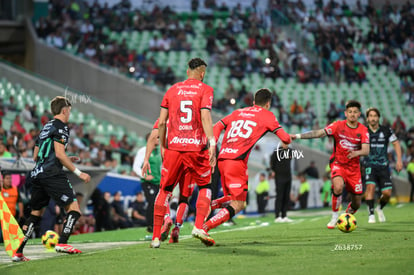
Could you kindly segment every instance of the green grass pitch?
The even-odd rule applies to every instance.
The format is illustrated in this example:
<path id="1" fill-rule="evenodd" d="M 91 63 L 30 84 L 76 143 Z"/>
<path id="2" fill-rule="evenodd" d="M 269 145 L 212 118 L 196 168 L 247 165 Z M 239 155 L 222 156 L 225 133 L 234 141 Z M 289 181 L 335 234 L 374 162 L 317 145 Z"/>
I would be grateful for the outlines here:
<path id="1" fill-rule="evenodd" d="M 359 226 L 353 233 L 343 233 L 338 230 L 328 230 L 326 224 L 330 218 L 329 209 L 288 212 L 294 221 L 290 224 L 275 224 L 273 215 L 268 213 L 266 217 L 236 218 L 236 226 L 226 227 L 222 226 L 210 232 L 217 244 L 212 247 L 205 247 L 200 241 L 190 237 L 191 225 L 186 223 L 182 229 L 180 243 L 176 244 L 163 243 L 159 249 L 150 249 L 147 234 L 143 228 L 138 228 L 71 236 L 70 243 L 82 249 L 84 253 L 79 255 L 58 255 L 54 252 L 46 254 L 38 239 L 31 241 L 25 254 L 29 258 L 38 257 L 29 262 L 12 263 L 7 257 L 2 246 L 0 256 L 0 274 L 142 274 L 308 274 L 409 274 L 414 272 L 413 262 L 414 256 L 414 204 L 403 204 L 394 206 L 388 206 L 384 209 L 387 219 L 387 223 L 368 224 L 366 205 L 355 215 Z M 103 242 L 111 242 L 111 246 L 95 247 Z M 55 257 L 42 257 L 50 254 Z"/>

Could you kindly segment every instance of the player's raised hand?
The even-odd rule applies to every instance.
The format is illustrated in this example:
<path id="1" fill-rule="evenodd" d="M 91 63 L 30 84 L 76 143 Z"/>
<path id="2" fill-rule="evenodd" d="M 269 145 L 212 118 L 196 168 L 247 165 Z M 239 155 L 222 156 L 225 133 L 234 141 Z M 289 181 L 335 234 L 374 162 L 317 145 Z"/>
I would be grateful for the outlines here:
<path id="1" fill-rule="evenodd" d="M 297 138 L 296 134 L 289 134 L 290 138 L 293 140 L 295 140 Z M 283 146 L 283 145 L 282 144 L 282 146 Z"/>

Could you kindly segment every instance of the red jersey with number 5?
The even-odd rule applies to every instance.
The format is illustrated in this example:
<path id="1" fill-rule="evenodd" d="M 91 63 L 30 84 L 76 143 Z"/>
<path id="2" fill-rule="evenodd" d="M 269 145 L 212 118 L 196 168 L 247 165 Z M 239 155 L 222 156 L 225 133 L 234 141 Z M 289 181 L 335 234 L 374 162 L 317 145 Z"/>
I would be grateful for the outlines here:
<path id="1" fill-rule="evenodd" d="M 242 159 L 247 162 L 251 150 L 258 140 L 269 131 L 275 133 L 285 144 L 289 144 L 291 141 L 290 137 L 282 128 L 272 112 L 259 106 L 254 106 L 236 110 L 215 124 L 214 129 L 215 138 L 218 139 L 222 130 L 226 128 L 221 147 L 219 152 L 218 159 Z"/>
<path id="2" fill-rule="evenodd" d="M 168 109 L 169 115 L 168 127 L 167 148 L 171 150 L 182 151 L 200 151 L 206 147 L 207 141 L 202 125 L 201 118 L 201 109 L 207 109 L 211 111 L 213 99 L 213 88 L 196 79 L 189 79 L 175 84 L 166 92 L 160 107 Z"/>
<path id="3" fill-rule="evenodd" d="M 351 128 L 346 122 L 345 120 L 334 122 L 324 128 L 325 131 L 328 136 L 333 136 L 334 140 L 334 149 L 331 157 L 329 162 L 336 162 L 340 164 L 355 167 L 359 166 L 359 157 L 357 157 L 350 159 L 347 157 L 350 151 L 357 151 L 361 149 L 361 145 L 365 143 L 368 144 L 370 143 L 369 138 L 368 128 L 360 123 L 359 122 L 356 128 Z"/>

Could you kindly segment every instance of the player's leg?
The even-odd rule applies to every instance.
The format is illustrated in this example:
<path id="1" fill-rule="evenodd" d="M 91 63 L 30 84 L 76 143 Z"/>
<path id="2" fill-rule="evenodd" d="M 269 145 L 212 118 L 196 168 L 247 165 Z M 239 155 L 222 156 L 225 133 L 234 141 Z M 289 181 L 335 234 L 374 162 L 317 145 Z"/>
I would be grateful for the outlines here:
<path id="1" fill-rule="evenodd" d="M 184 166 L 188 168 L 190 174 L 191 172 L 192 181 L 198 185 L 199 191 L 196 206 L 195 228 L 202 229 L 203 224 L 210 211 L 211 195 L 212 197 L 211 186 L 211 170 L 208 153 L 207 151 L 202 151 L 198 153 L 191 152 L 187 152 L 183 154 L 183 158 Z"/>
<path id="2" fill-rule="evenodd" d="M 13 254 L 12 259 L 13 262 L 28 261 L 30 260 L 23 255 L 23 250 L 27 242 L 32 236 L 33 233 L 36 226 L 40 223 L 42 214 L 43 214 L 44 210 L 43 209 L 41 210 L 32 210 L 30 215 L 23 226 L 22 229 L 24 236 L 24 238 L 22 242 L 16 252 Z"/>
<path id="3" fill-rule="evenodd" d="M 74 200 L 76 201 L 72 201 L 69 205 L 65 207 L 65 209 L 67 213 L 65 221 L 63 225 L 63 229 L 59 239 L 59 243 L 56 246 L 54 251 L 59 252 L 71 254 L 77 254 L 81 253 L 81 251 L 72 247 L 72 246 L 67 244 L 69 238 L 72 233 L 77 221 L 81 216 L 80 208 L 79 205 L 78 201 Z"/>
<path id="4" fill-rule="evenodd" d="M 376 222 L 374 212 L 374 206 L 375 208 L 374 202 L 376 185 L 376 181 L 375 181 L 373 168 L 369 167 L 368 166 L 365 170 L 366 179 L 365 184 L 366 182 L 365 200 L 368 207 L 369 215 L 368 223 L 374 223 Z"/>
<path id="5" fill-rule="evenodd" d="M 216 199 L 211 202 L 211 210 L 213 210 L 226 207 L 229 205 L 230 205 L 231 200 L 231 196 L 225 195 L 224 196 Z"/>
<path id="6" fill-rule="evenodd" d="M 161 230 L 161 241 L 165 241 L 168 237 L 170 229 L 173 224 L 173 222 L 170 216 L 170 210 L 171 212 L 170 206 L 170 202 L 168 202 L 168 204 L 165 209 L 165 211 L 163 223 Z"/>
<path id="7" fill-rule="evenodd" d="M 76 254 L 81 253 L 81 251 L 72 247 L 72 246 L 67 244 L 69 238 L 72 233 L 77 221 L 81 217 L 81 213 L 78 201 L 77 202 L 76 196 L 71 184 L 68 179 L 65 173 L 63 171 L 62 173 L 53 177 L 45 179 L 43 183 L 47 191 L 51 198 L 53 198 L 57 205 L 65 209 L 67 214 L 65 220 L 58 244 L 55 247 L 55 251 L 65 253 L 72 254 Z"/>
<path id="8" fill-rule="evenodd" d="M 291 178 L 290 178 L 283 182 L 283 188 L 282 192 L 283 196 L 282 201 L 282 213 L 281 211 L 282 222 L 292 222 L 294 221 L 287 217 L 287 212 L 289 205 L 290 201 L 291 183 L 292 185 Z"/>
<path id="9" fill-rule="evenodd" d="M 342 194 L 343 190 L 344 180 L 341 176 L 336 176 L 332 178 L 332 214 L 331 219 L 327 225 L 327 229 L 331 229 L 335 228 L 338 217 L 338 212 L 342 202 Z"/>
<path id="10" fill-rule="evenodd" d="M 177 243 L 179 240 L 179 236 L 180 230 L 185 219 L 188 213 L 189 206 L 188 205 L 188 198 L 179 196 L 181 197 L 180 198 L 179 204 L 177 209 L 177 213 L 175 223 L 175 225 L 171 233 L 171 237 L 170 238 L 169 243 Z"/>
<path id="11" fill-rule="evenodd" d="M 176 184 L 178 178 L 179 172 L 182 168 L 181 153 L 176 151 L 166 150 L 164 155 L 163 168 L 161 172 L 161 177 L 160 188 L 154 204 L 153 231 L 153 235 L 151 245 L 152 248 L 160 248 L 161 233 L 161 229 L 168 204 L 169 199 Z"/>
<path id="12" fill-rule="evenodd" d="M 359 169 L 355 169 L 355 171 L 351 170 L 346 170 L 345 186 L 347 190 L 351 195 L 351 201 L 348 206 L 346 210 L 346 213 L 355 214 L 360 207 L 363 190 L 363 188 L 361 178 L 360 169 L 358 168 Z"/>
<path id="13" fill-rule="evenodd" d="M 369 215 L 368 223 L 374 223 L 376 222 L 374 212 L 374 205 L 375 189 L 376 187 L 375 182 L 366 182 L 366 188 L 365 195 L 366 203 L 368 207 Z"/>
<path id="14" fill-rule="evenodd" d="M 390 188 L 386 189 L 382 189 L 382 195 L 381 195 L 378 207 L 376 209 L 378 217 L 379 222 L 385 222 L 386 220 L 385 216 L 383 212 L 383 209 L 385 206 L 389 201 L 392 193 L 392 189 Z"/>
<path id="15" fill-rule="evenodd" d="M 26 261 L 30 260 L 23 256 L 23 251 L 27 241 L 31 238 L 35 228 L 40 222 L 44 211 L 44 207 L 48 205 L 50 198 L 46 191 L 41 187 L 38 182 L 34 181 L 33 180 L 33 184 L 30 203 L 32 210 L 30 215 L 23 226 L 22 229 L 24 236 L 23 240 L 16 252 L 12 257 L 12 261 L 17 262 L 22 261 Z"/>
<path id="16" fill-rule="evenodd" d="M 208 231 L 216 227 L 232 218 L 236 214 L 245 208 L 245 203 L 247 195 L 247 191 L 248 187 L 247 182 L 248 178 L 246 173 L 240 172 L 241 171 L 246 171 L 247 167 L 243 161 L 229 161 L 219 161 L 218 167 L 219 167 L 221 174 L 222 182 L 223 186 L 231 196 L 232 200 L 229 206 L 220 210 L 217 214 L 208 220 L 202 227 L 207 231 Z"/>
<path id="17" fill-rule="evenodd" d="M 390 173 L 388 169 L 385 169 L 381 171 L 381 178 L 379 183 L 379 187 L 381 191 L 381 196 L 379 201 L 379 205 L 376 209 L 379 221 L 381 222 L 385 222 L 386 220 L 385 216 L 383 212 L 383 209 L 389 201 L 391 197 L 392 193 L 392 184 L 391 177 Z"/>

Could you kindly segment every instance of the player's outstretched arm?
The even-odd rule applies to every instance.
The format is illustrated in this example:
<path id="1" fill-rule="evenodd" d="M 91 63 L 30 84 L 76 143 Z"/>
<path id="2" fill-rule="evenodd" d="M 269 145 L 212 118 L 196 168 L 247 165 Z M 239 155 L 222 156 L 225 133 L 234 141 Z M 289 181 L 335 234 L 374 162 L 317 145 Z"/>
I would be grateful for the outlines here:
<path id="1" fill-rule="evenodd" d="M 90 175 L 86 173 L 82 172 L 77 168 L 74 166 L 72 162 L 66 154 L 64 145 L 61 143 L 54 141 L 54 147 L 56 155 L 56 156 L 59 160 L 63 166 L 64 166 L 70 171 L 74 173 L 87 184 L 90 180 Z"/>
<path id="2" fill-rule="evenodd" d="M 314 130 L 310 131 L 300 134 L 290 134 L 290 137 L 293 139 L 291 140 L 300 139 L 308 139 L 321 138 L 326 136 L 326 133 L 324 129 L 317 129 L 319 130 Z"/>
<path id="3" fill-rule="evenodd" d="M 275 133 L 279 138 L 282 142 L 282 146 L 287 147 L 287 145 L 291 143 L 292 141 L 291 137 L 288 133 L 287 134 L 283 128 L 278 129 Z"/>

